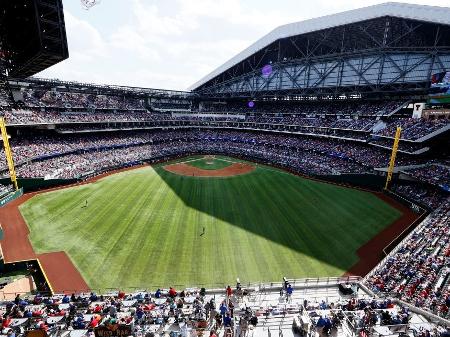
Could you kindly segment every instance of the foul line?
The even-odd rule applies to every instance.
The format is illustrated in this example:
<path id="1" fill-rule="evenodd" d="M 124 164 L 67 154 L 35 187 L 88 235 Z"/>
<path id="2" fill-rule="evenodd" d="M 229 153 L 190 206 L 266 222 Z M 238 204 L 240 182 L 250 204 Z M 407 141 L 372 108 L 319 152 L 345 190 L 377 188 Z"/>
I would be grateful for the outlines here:
<path id="1" fill-rule="evenodd" d="M 38 257 L 37 260 L 37 261 L 41 270 L 46 281 L 50 289 L 51 295 L 55 294 L 54 293 L 53 287 L 52 286 L 50 282 L 40 261 Z"/>

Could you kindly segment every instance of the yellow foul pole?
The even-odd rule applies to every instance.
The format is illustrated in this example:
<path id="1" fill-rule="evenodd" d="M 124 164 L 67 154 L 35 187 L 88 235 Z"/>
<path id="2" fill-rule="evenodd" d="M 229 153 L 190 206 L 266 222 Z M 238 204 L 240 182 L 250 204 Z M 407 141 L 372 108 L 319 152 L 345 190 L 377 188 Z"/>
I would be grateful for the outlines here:
<path id="1" fill-rule="evenodd" d="M 17 183 L 15 170 L 14 163 L 7 133 L 6 129 L 5 120 L 2 116 L 0 119 L 0 127 L 1 135 L 3 140 L 3 144 L 6 158 L 9 169 L 10 175 L 11 180 L 16 190 L 18 190 L 18 185 Z"/>
<path id="2" fill-rule="evenodd" d="M 388 169 L 386 183 L 384 189 L 387 190 L 391 181 L 395 165 L 395 161 L 399 143 L 401 135 L 401 127 L 397 127 L 397 128 L 394 141 L 394 145 L 393 145 L 391 157 L 389 167 Z"/>

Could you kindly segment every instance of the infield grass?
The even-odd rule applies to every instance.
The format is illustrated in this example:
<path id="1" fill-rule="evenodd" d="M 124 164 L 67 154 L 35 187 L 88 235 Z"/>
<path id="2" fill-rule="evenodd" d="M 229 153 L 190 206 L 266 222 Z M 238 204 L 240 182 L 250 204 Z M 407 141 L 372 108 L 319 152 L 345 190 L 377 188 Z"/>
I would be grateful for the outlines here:
<path id="1" fill-rule="evenodd" d="M 356 250 L 402 214 L 371 193 L 305 179 L 279 170 L 261 166 L 249 174 L 226 178 L 185 177 L 166 172 L 161 165 L 145 167 L 112 175 L 93 183 L 37 195 L 19 207 L 30 228 L 30 239 L 37 253 L 65 250 L 92 289 L 114 288 L 129 289 L 134 287 L 153 288 L 160 286 L 216 286 L 228 283 L 233 284 L 238 276 L 242 282 L 259 281 L 279 281 L 284 276 L 290 278 L 340 276 L 358 261 Z M 83 207 L 87 199 L 89 207 Z"/>

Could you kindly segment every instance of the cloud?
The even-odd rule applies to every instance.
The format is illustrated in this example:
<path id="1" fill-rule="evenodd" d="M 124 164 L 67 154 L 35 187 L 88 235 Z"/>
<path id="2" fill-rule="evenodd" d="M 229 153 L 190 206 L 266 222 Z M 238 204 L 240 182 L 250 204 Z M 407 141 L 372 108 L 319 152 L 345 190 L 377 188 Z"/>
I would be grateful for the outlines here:
<path id="1" fill-rule="evenodd" d="M 242 34 L 241 29 L 249 30 L 246 26 L 253 25 L 243 13 L 244 9 L 237 0 L 224 1 L 198 0 L 168 0 L 165 6 L 157 6 L 155 1 L 131 0 L 130 11 L 132 15 L 132 20 L 120 24 L 111 31 L 101 33 L 90 23 L 77 17 L 66 10 L 66 23 L 70 52 L 70 59 L 44 72 L 41 76 L 70 80 L 154 87 L 183 90 L 193 83 L 202 75 L 210 71 L 250 44 L 259 31 L 254 29 L 252 34 Z M 204 27 L 209 25 L 214 25 L 210 32 Z"/>
<path id="2" fill-rule="evenodd" d="M 120 29 L 111 35 L 109 42 L 109 47 L 110 51 L 116 50 L 122 58 L 127 59 L 126 55 L 121 54 L 126 52 L 132 54 L 128 57 L 138 57 L 147 61 L 156 61 L 161 59 L 160 55 L 157 48 L 152 48 L 152 45 L 148 43 L 144 36 L 138 33 L 130 27 L 121 27 Z"/>

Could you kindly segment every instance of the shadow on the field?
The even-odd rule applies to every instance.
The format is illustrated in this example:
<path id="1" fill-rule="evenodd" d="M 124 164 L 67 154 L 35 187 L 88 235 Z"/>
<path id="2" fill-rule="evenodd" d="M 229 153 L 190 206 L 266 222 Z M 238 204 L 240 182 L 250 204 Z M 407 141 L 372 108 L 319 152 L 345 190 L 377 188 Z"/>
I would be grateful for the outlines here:
<path id="1" fill-rule="evenodd" d="M 299 181 L 287 180 L 282 187 L 269 179 L 280 179 L 278 173 L 268 177 L 266 172 L 263 179 L 258 179 L 258 175 L 263 174 L 258 170 L 254 171 L 251 176 L 239 176 L 223 179 L 181 177 L 166 171 L 162 168 L 157 168 L 156 172 L 179 197 L 188 206 L 281 245 L 324 262 L 329 265 L 345 270 L 349 269 L 352 264 L 352 255 L 362 243 L 357 243 L 345 237 L 353 234 L 341 230 L 355 221 L 353 214 L 341 212 L 339 217 L 323 212 L 322 203 L 327 201 L 319 198 L 315 191 L 311 190 L 310 184 L 303 184 Z M 318 273 L 317 266 L 311 266 L 311 272 Z M 339 201 L 340 206 L 344 205 L 345 201 Z M 276 263 L 283 264 L 282 259 Z M 353 231 L 358 231 L 354 225 Z"/>

